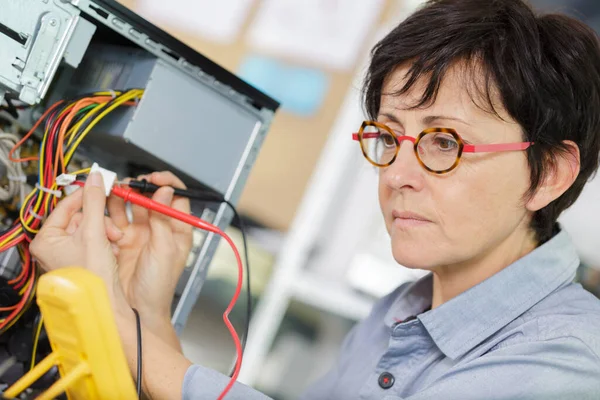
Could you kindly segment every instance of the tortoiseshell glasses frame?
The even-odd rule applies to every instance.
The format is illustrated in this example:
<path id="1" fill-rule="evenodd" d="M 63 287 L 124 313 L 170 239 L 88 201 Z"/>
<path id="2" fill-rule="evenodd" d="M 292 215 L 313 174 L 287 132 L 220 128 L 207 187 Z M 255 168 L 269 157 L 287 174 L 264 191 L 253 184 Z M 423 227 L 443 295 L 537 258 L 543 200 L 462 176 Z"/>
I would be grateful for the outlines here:
<path id="1" fill-rule="evenodd" d="M 428 171 L 437 174 L 445 174 L 455 169 L 459 164 L 463 153 L 482 153 L 516 151 L 524 151 L 534 144 L 533 142 L 526 142 L 476 145 L 466 144 L 460 136 L 454 129 L 437 127 L 425 129 L 415 138 L 408 136 L 399 136 L 385 124 L 373 121 L 364 121 L 358 132 L 353 134 L 353 140 L 359 141 L 364 156 L 371 164 L 377 167 L 386 167 L 392 164 L 396 160 L 402 141 L 407 140 L 413 143 L 414 152 L 421 166 Z M 373 139 L 375 139 L 376 152 L 381 151 L 385 152 L 385 160 L 383 155 L 372 154 Z"/>

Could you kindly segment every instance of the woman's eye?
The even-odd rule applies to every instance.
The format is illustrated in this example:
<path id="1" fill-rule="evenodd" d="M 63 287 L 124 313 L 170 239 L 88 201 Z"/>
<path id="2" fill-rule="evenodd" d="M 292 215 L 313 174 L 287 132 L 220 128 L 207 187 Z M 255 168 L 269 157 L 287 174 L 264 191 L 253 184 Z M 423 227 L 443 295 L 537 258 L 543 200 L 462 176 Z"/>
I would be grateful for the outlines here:
<path id="1" fill-rule="evenodd" d="M 452 138 L 446 137 L 441 137 L 439 136 L 435 138 L 434 143 L 439 150 L 453 150 L 457 148 L 458 147 L 458 143 Z"/>
<path id="2" fill-rule="evenodd" d="M 380 133 L 380 140 L 383 144 L 384 146 L 389 147 L 395 147 L 395 140 L 393 136 L 388 133 Z"/>

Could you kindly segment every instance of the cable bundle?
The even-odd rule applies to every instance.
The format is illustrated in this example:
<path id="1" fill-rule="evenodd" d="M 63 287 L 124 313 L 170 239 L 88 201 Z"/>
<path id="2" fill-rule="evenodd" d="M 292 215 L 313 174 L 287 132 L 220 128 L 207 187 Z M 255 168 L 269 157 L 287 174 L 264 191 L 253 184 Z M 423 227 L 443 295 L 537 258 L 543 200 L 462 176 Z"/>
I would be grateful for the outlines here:
<path id="1" fill-rule="evenodd" d="M 10 328 L 26 311 L 34 296 L 38 273 L 37 268 L 29 252 L 29 244 L 42 225 L 43 221 L 53 209 L 62 193 L 56 185 L 56 177 L 66 172 L 75 152 L 82 141 L 97 124 L 110 113 L 119 107 L 135 105 L 143 95 L 143 90 L 135 89 L 123 92 L 98 92 L 69 101 L 61 100 L 50 107 L 23 138 L 16 143 L 8 153 L 9 160 L 13 162 L 37 161 L 39 165 L 39 177 L 35 189 L 29 193 L 21 204 L 19 219 L 15 224 L 0 236 L 0 253 L 17 245 L 23 266 L 18 276 L 8 282 L 21 298 L 17 304 L 0 308 L 0 335 Z M 43 135 L 38 157 L 19 158 L 19 147 L 41 126 L 43 126 Z M 72 172 L 78 174 L 88 172 L 85 170 Z"/>
<path id="2" fill-rule="evenodd" d="M 21 164 L 12 162 L 9 157 L 9 152 L 16 146 L 19 141 L 19 137 L 17 135 L 0 130 L 0 161 L 6 169 L 6 174 L 8 181 L 7 188 L 0 188 L 0 202 L 11 202 L 15 197 L 19 196 L 19 204 L 23 203 L 25 195 L 25 181 L 23 171 Z M 17 151 L 17 157 L 19 157 L 18 150 Z"/>

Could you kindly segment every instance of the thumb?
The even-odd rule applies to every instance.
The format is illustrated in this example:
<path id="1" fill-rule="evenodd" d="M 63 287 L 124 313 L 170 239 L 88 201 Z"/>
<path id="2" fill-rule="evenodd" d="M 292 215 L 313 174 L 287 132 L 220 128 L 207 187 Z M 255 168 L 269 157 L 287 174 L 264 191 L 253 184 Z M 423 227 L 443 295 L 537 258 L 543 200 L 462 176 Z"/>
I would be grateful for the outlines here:
<path id="1" fill-rule="evenodd" d="M 83 217 L 82 224 L 85 224 L 87 229 L 91 230 L 93 232 L 104 232 L 105 226 L 104 220 L 106 204 L 106 198 L 103 179 L 100 173 L 95 172 L 90 174 L 87 179 L 83 191 Z"/>
<path id="2" fill-rule="evenodd" d="M 169 240 L 172 235 L 172 229 L 170 223 L 171 218 L 153 210 L 150 214 L 149 222 L 152 239 L 157 241 L 157 243 L 162 241 Z M 165 205 L 170 206 L 174 196 L 174 190 L 170 187 L 160 187 L 153 196 L 152 199 L 157 202 Z"/>

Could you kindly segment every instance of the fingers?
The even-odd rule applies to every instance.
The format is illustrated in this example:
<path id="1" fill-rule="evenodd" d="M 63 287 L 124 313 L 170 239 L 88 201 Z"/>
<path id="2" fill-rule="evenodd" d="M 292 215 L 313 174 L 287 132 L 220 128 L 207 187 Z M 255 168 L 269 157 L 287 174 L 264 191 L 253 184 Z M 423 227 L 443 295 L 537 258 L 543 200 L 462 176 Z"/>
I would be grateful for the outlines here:
<path id="1" fill-rule="evenodd" d="M 74 214 L 66 229 L 65 230 L 67 234 L 72 235 L 74 234 L 80 225 L 83 218 L 83 214 L 81 212 L 77 212 L 79 213 Z"/>
<path id="2" fill-rule="evenodd" d="M 149 177 L 146 177 L 146 179 L 155 184 L 159 186 L 170 186 L 176 188 L 182 189 L 186 189 L 185 184 L 176 176 L 172 173 L 168 171 L 164 171 L 160 172 L 156 172 L 152 173 Z"/>
<path id="3" fill-rule="evenodd" d="M 123 233 L 116 225 L 111 218 L 107 217 L 105 217 L 105 229 L 107 237 L 108 238 L 110 242 L 117 242 L 122 239 L 123 235 Z"/>
<path id="4" fill-rule="evenodd" d="M 173 200 L 174 196 L 174 189 L 168 186 L 165 186 L 160 188 L 156 191 L 152 197 L 152 200 L 165 205 L 170 206 Z M 162 214 L 156 213 L 152 214 L 157 214 L 162 216 Z M 163 216 L 165 219 L 169 217 Z"/>
<path id="5" fill-rule="evenodd" d="M 115 224 L 110 217 L 104 217 L 105 228 L 106 236 L 110 242 L 117 242 L 122 239 L 123 233 Z M 74 214 L 65 230 L 67 234 L 71 235 L 75 234 L 81 223 L 83 219 L 83 213 L 79 212 Z"/>
<path id="6" fill-rule="evenodd" d="M 67 228 L 72 218 L 77 212 L 81 210 L 83 203 L 83 197 L 82 190 L 76 190 L 76 191 L 59 202 L 55 209 L 52 212 L 45 222 L 42 229 L 47 228 L 55 228 L 63 230 Z"/>
<path id="7" fill-rule="evenodd" d="M 83 191 L 83 219 L 82 224 L 86 224 L 86 229 L 92 232 L 98 233 L 104 230 L 104 214 L 106 206 L 106 198 L 102 176 L 98 173 L 93 173 L 88 176 Z"/>
<path id="8" fill-rule="evenodd" d="M 162 172 L 155 172 L 151 174 L 148 180 L 152 183 L 159 186 L 170 186 L 174 188 L 187 189 L 184 183 L 172 173 L 167 171 Z M 178 210 L 186 213 L 190 213 L 190 204 L 189 199 L 182 197 L 178 197 L 176 196 L 170 205 L 172 207 Z"/>
<path id="9" fill-rule="evenodd" d="M 149 221 L 152 238 L 153 240 L 157 240 L 156 244 L 172 240 L 171 218 L 160 213 L 153 211 L 150 215 Z M 174 192 L 173 188 L 166 186 L 157 190 L 153 195 L 152 199 L 157 202 L 165 205 L 170 206 L 173 200 Z"/>
<path id="10" fill-rule="evenodd" d="M 111 243 L 111 249 L 114 256 L 116 258 L 118 257 L 120 253 L 120 249 L 119 246 L 113 243 Z"/>
<path id="11" fill-rule="evenodd" d="M 125 201 L 123 199 L 113 195 L 111 195 L 107 201 L 107 206 L 108 212 L 115 226 L 121 229 L 125 228 L 129 225 L 129 221 L 127 216 L 126 209 Z"/>

